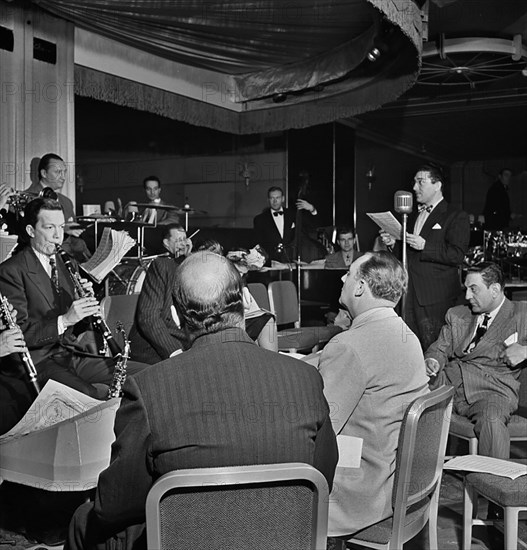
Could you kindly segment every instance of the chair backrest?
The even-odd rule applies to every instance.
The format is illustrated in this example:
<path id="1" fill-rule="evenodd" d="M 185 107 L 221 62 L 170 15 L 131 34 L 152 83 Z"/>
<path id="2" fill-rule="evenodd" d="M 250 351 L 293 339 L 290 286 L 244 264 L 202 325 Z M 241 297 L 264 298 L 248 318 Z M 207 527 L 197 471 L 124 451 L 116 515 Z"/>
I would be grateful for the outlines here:
<path id="1" fill-rule="evenodd" d="M 515 413 L 521 416 L 527 417 L 527 366 L 521 369 L 519 380 L 520 384 L 519 393 L 519 400 L 518 409 Z"/>
<path id="2" fill-rule="evenodd" d="M 129 334 L 134 321 L 135 313 L 137 306 L 139 294 L 127 294 L 125 295 L 116 295 L 104 297 L 101 301 L 101 313 L 103 318 L 114 335 L 118 335 L 117 326 L 117 321 L 121 322 L 127 335 Z"/>
<path id="3" fill-rule="evenodd" d="M 266 286 L 262 283 L 248 283 L 247 287 L 249 291 L 255 300 L 259 307 L 266 310 L 270 310 L 269 296 L 268 295 Z"/>
<path id="4" fill-rule="evenodd" d="M 237 550 L 281 550 L 285 548 L 319 549 L 326 548 L 328 503 L 328 488 L 326 480 L 321 473 L 310 465 L 298 463 L 177 470 L 164 475 L 152 486 L 146 501 L 147 546 L 149 550 L 207 550 L 214 549 Z"/>
<path id="5" fill-rule="evenodd" d="M 424 506 L 428 505 L 430 497 L 434 491 L 439 490 L 450 423 L 454 388 L 450 386 L 441 387 L 413 401 L 406 411 L 402 421 L 396 458 L 396 465 L 393 498 L 394 513 L 392 541 L 402 540 L 405 527 L 405 516 L 409 507 L 420 503 Z"/>
<path id="6" fill-rule="evenodd" d="M 277 325 L 281 325 L 293 323 L 297 323 L 299 319 L 298 304 L 298 299 L 296 287 L 292 281 L 272 281 L 268 287 L 268 292 L 271 311 L 275 314 Z"/>

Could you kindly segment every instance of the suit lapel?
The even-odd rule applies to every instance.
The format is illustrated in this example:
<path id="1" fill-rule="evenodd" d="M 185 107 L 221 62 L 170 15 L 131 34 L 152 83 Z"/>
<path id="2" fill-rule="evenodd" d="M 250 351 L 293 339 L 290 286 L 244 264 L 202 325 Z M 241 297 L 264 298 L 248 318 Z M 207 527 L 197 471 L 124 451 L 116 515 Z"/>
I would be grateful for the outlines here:
<path id="1" fill-rule="evenodd" d="M 274 220 L 274 215 L 270 208 L 267 212 L 268 218 L 268 222 L 270 225 L 271 230 L 275 231 L 276 238 L 280 240 L 280 241 L 283 239 Z M 285 236 L 286 229 L 285 210 L 284 213 L 284 234 Z"/>
<path id="2" fill-rule="evenodd" d="M 29 245 L 24 251 L 27 268 L 28 276 L 35 286 L 45 299 L 49 305 L 51 310 L 55 307 L 56 299 L 50 279 L 44 268 Z"/>
<path id="3" fill-rule="evenodd" d="M 447 204 L 445 200 L 442 200 L 434 209 L 430 214 L 426 220 L 420 232 L 420 236 L 426 240 L 431 232 L 433 227 L 442 220 L 443 216 L 447 209 Z"/>

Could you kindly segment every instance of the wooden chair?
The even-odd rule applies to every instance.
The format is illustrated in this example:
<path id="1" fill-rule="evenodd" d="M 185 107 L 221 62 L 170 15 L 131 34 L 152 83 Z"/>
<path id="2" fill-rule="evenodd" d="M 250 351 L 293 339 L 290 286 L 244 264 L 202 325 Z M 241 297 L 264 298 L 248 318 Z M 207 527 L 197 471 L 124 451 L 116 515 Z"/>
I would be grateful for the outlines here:
<path id="1" fill-rule="evenodd" d="M 328 502 L 328 488 L 326 480 L 321 473 L 310 465 L 298 463 L 276 464 L 178 470 L 163 475 L 152 487 L 147 497 L 146 512 L 147 546 L 149 550 L 281 550 L 285 548 L 293 550 L 326 549 Z"/>
<path id="2" fill-rule="evenodd" d="M 430 550 L 438 550 L 437 531 L 437 521 L 439 494 L 454 391 L 452 387 L 442 386 L 434 391 L 415 400 L 408 408 L 402 421 L 397 452 L 393 496 L 393 516 L 360 531 L 348 539 L 350 543 L 371 548 L 391 550 L 402 550 L 403 544 L 420 532 L 428 522 Z"/>

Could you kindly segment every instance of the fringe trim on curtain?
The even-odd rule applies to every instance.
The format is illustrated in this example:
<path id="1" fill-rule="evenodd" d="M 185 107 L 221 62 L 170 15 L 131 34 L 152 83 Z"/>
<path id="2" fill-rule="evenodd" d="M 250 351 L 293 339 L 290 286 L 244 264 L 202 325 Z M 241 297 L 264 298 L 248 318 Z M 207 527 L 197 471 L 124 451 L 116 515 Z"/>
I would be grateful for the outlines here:
<path id="1" fill-rule="evenodd" d="M 278 131 L 293 128 L 301 128 L 334 121 L 380 108 L 383 104 L 393 101 L 413 85 L 417 79 L 421 58 L 421 23 L 420 12 L 416 5 L 408 0 L 367 0 L 397 25 L 409 40 L 396 59 L 381 73 L 357 86 L 357 81 L 344 82 L 337 86 L 328 86 L 326 97 L 310 101 L 299 101 L 293 104 L 268 104 L 261 108 L 256 108 L 239 113 L 149 86 L 80 66 L 75 66 L 75 94 L 128 107 L 196 125 L 236 134 L 245 134 Z M 355 89 L 349 90 L 350 84 Z M 344 88 L 340 93 L 337 88 Z"/>

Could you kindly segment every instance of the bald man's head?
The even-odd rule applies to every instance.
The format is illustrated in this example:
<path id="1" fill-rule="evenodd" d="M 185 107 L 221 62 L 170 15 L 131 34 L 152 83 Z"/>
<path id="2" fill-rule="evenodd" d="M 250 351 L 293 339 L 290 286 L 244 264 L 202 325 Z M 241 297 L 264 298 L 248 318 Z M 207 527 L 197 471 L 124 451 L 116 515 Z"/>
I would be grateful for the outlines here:
<path id="1" fill-rule="evenodd" d="M 244 313 L 242 295 L 242 282 L 238 272 L 231 262 L 222 256 L 208 251 L 201 251 L 190 255 L 179 267 L 176 278 L 174 292 L 174 300 L 176 309 L 183 327 L 191 342 L 199 336 L 232 327 L 244 328 Z"/>

